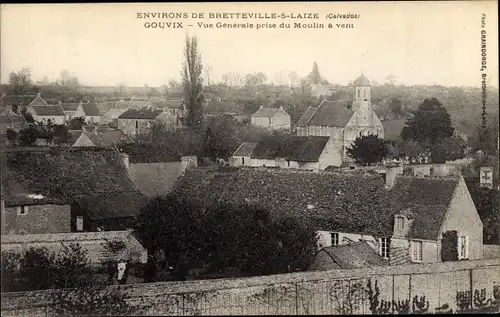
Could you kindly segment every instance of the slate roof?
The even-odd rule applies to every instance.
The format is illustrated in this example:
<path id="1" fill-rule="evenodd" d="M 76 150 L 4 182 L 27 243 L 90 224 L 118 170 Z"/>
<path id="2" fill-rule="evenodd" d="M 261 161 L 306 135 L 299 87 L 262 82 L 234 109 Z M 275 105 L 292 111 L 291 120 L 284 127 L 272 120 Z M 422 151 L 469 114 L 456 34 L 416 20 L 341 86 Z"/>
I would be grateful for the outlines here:
<path id="1" fill-rule="evenodd" d="M 117 118 L 127 110 L 125 109 L 116 109 L 112 108 L 112 109 L 107 110 L 102 116 L 108 119 Z"/>
<path id="2" fill-rule="evenodd" d="M 143 108 L 141 109 L 129 109 L 123 113 L 117 118 L 120 119 L 147 119 L 152 120 L 157 118 L 163 111 L 161 110 L 155 109 Z"/>
<path id="3" fill-rule="evenodd" d="M 393 140 L 397 139 L 400 135 L 405 125 L 406 120 L 404 119 L 399 119 L 395 120 L 387 120 L 382 122 L 384 129 L 384 133 L 385 139 Z"/>
<path id="4" fill-rule="evenodd" d="M 81 103 L 61 103 L 60 106 L 62 107 L 63 111 L 70 112 L 68 111 L 73 111 L 73 112 L 77 110 L 80 104 Z"/>
<path id="5" fill-rule="evenodd" d="M 95 196 L 112 193 L 135 191 L 135 186 L 129 177 L 118 153 L 112 150 L 97 148 L 50 148 L 46 149 L 37 149 L 32 151 L 20 150 L 10 150 L 3 153 L 5 155 L 2 181 L 5 188 L 5 201 L 7 206 L 19 204 L 44 204 L 49 202 L 60 204 L 72 203 L 73 199 L 84 196 Z M 29 198 L 32 194 L 44 196 L 40 199 Z"/>
<path id="6" fill-rule="evenodd" d="M 350 269 L 371 267 L 386 266 L 390 263 L 375 252 L 375 250 L 365 241 L 349 244 L 322 248 L 317 254 L 310 268 L 312 270 L 327 270 L 336 268 L 338 266 L 342 269 Z"/>
<path id="7" fill-rule="evenodd" d="M 63 109 L 60 105 L 40 106 L 36 105 L 38 106 L 32 106 L 32 108 L 36 115 L 41 116 L 63 116 L 65 115 Z"/>
<path id="8" fill-rule="evenodd" d="M 271 118 L 275 116 L 276 114 L 280 112 L 280 109 L 278 108 L 262 108 L 258 110 L 251 116 L 254 117 L 262 117 Z"/>
<path id="9" fill-rule="evenodd" d="M 361 74 L 354 82 L 354 86 L 370 86 L 370 81 L 363 75 L 365 74 Z"/>
<path id="10" fill-rule="evenodd" d="M 297 123 L 297 126 L 304 127 L 305 127 L 313 115 L 317 108 L 318 107 L 314 107 L 310 106 L 308 108 L 301 117 Z"/>
<path id="11" fill-rule="evenodd" d="M 257 143 L 251 142 L 243 142 L 238 149 L 234 152 L 232 156 L 239 156 L 250 157 L 252 153 L 257 145 Z"/>
<path id="12" fill-rule="evenodd" d="M 345 127 L 351 118 L 353 114 L 353 112 L 350 106 L 348 107 L 349 103 L 342 101 L 331 101 L 323 100 L 317 108 L 314 113 L 306 123 L 301 123 L 308 126 L 320 126 L 341 127 Z"/>
<path id="13" fill-rule="evenodd" d="M 386 190 L 383 177 L 359 172 L 346 173 L 294 171 L 279 169 L 241 168 L 230 168 L 210 169 L 201 167 L 188 170 L 178 181 L 175 192 L 191 200 L 195 203 L 205 205 L 217 202 L 240 204 L 253 203 L 269 209 L 276 217 L 295 216 L 317 228 L 323 230 L 391 236 L 393 232 L 394 215 L 409 207 L 415 208 L 420 224 L 413 226 L 411 235 L 429 240 L 437 240 L 437 234 L 430 223 L 442 223 L 442 209 L 435 207 L 419 209 L 415 206 L 448 206 L 452 198 L 458 179 L 444 178 L 420 178 L 398 177 L 394 189 Z"/>
<path id="14" fill-rule="evenodd" d="M 317 162 L 329 139 L 327 136 L 306 136 L 284 135 L 270 135 L 268 136 L 264 136 L 258 143 L 252 153 L 251 158 L 260 159 L 269 159 L 282 158 L 287 160 L 303 162 Z"/>
<path id="15" fill-rule="evenodd" d="M 129 108 L 133 108 L 138 109 L 147 106 L 148 102 L 147 100 L 132 100 L 128 101 L 119 101 L 115 103 L 115 107 L 118 108 L 124 109 Z"/>
<path id="16" fill-rule="evenodd" d="M 115 129 L 98 128 L 97 130 L 86 132 L 85 133 L 95 146 L 101 147 L 105 147 L 120 143 L 127 142 L 133 142 L 128 136 L 123 133 L 123 131 L 118 129 L 114 130 Z"/>
<path id="17" fill-rule="evenodd" d="M 99 102 L 101 103 L 97 103 L 96 105 L 99 110 L 100 114 L 103 115 L 108 111 L 112 109 L 115 109 L 116 105 L 116 102 Z M 125 108 L 121 111 L 124 112 L 126 108 Z"/>
<path id="18" fill-rule="evenodd" d="M 77 198 L 75 201 L 79 207 L 86 210 L 88 217 L 92 220 L 114 219 L 121 218 L 136 217 L 141 207 L 147 203 L 148 199 L 139 192 L 137 191 L 130 191 L 132 192 L 116 193 L 112 193 L 95 196 Z"/>
<path id="19" fill-rule="evenodd" d="M 81 105 L 86 116 L 100 116 L 101 114 L 99 108 L 98 108 L 96 103 L 85 103 Z"/>
<path id="20" fill-rule="evenodd" d="M 182 173 L 182 169 L 181 162 L 160 162 L 156 163 L 129 163 L 128 173 L 139 191 L 146 196 L 153 197 L 165 196 L 173 189 L 179 177 Z"/>

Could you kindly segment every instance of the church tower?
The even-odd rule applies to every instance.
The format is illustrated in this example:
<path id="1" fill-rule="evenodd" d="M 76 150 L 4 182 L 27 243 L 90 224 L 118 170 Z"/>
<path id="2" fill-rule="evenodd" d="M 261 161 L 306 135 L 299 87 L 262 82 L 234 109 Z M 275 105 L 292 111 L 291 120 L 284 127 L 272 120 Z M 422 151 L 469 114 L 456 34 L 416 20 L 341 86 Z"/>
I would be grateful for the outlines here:
<path id="1" fill-rule="evenodd" d="M 368 111 L 372 111 L 371 104 L 371 89 L 369 80 L 362 74 L 354 81 L 354 89 L 353 100 L 352 111 L 356 111 L 360 109 Z"/>

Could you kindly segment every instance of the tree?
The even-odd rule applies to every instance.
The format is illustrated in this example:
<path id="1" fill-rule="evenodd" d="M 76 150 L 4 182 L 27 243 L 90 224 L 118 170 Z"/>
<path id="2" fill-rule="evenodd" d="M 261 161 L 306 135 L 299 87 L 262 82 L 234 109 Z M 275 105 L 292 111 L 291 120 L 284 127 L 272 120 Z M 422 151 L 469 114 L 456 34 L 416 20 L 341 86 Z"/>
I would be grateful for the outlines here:
<path id="1" fill-rule="evenodd" d="M 413 133 L 413 138 L 420 143 L 425 144 L 433 145 L 445 138 L 453 135 L 454 128 L 452 127 L 451 118 L 447 111 L 437 99 L 432 98 L 430 99 L 425 99 L 421 104 L 417 110 L 413 112 L 413 117 L 407 120 L 406 125 L 410 128 Z"/>
<path id="2" fill-rule="evenodd" d="M 66 143 L 71 137 L 71 135 L 67 126 L 65 125 L 52 125 L 49 132 L 51 139 L 57 144 Z"/>
<path id="3" fill-rule="evenodd" d="M 438 145 L 436 144 L 431 147 L 431 158 L 432 162 L 437 163 L 445 163 L 445 161 L 451 161 L 463 158 L 465 157 L 465 152 L 466 144 L 461 138 L 452 136 L 454 137 L 443 138 Z"/>
<path id="4" fill-rule="evenodd" d="M 188 114 L 187 122 L 188 126 L 194 129 L 199 129 L 203 122 L 203 101 L 202 88 L 203 80 L 201 76 L 203 68 L 201 61 L 201 57 L 198 51 L 198 41 L 196 37 L 191 37 L 193 38 L 186 37 L 185 42 L 185 49 L 184 51 L 185 57 L 182 76 L 183 78 L 184 93 L 186 106 Z"/>
<path id="5" fill-rule="evenodd" d="M 17 139 L 18 135 L 19 134 L 15 131 L 11 129 L 7 129 L 6 132 L 6 136 L 8 140 L 12 142 L 13 141 Z"/>
<path id="6" fill-rule="evenodd" d="M 392 98 L 389 104 L 389 106 L 391 110 L 392 113 L 396 115 L 400 115 L 401 114 L 402 104 L 401 100 L 397 98 Z"/>
<path id="7" fill-rule="evenodd" d="M 69 130 L 82 130 L 82 127 L 85 123 L 85 121 L 83 117 L 75 117 L 77 118 L 73 118 L 69 121 L 68 126 Z"/>
<path id="8" fill-rule="evenodd" d="M 13 93 L 15 94 L 19 94 L 23 95 L 24 94 L 33 86 L 33 82 L 31 76 L 31 71 L 29 68 L 25 67 L 26 68 L 23 68 L 17 72 L 11 72 L 9 75 L 9 84 L 13 86 Z"/>
<path id="9" fill-rule="evenodd" d="M 311 72 L 308 76 L 309 82 L 311 84 L 319 84 L 321 81 L 321 77 L 319 71 L 318 66 L 316 62 L 314 62 L 312 71 Z"/>
<path id="10" fill-rule="evenodd" d="M 380 162 L 389 154 L 389 149 L 388 145 L 386 141 L 373 134 L 369 134 L 361 137 L 356 138 L 356 139 L 350 148 L 347 149 L 347 153 L 350 157 L 354 158 L 357 163 L 365 166 L 373 163 Z"/>

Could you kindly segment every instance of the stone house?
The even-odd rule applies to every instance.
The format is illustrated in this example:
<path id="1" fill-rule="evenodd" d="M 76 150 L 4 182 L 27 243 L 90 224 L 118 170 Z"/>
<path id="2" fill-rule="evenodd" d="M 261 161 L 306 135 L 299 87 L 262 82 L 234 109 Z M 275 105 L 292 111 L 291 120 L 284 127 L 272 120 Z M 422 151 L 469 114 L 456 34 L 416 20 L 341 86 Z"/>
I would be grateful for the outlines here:
<path id="1" fill-rule="evenodd" d="M 293 216 L 315 229 L 318 235 L 318 248 L 347 244 L 364 241 L 391 264 L 440 262 L 444 232 L 456 231 L 457 239 L 456 246 L 460 259 L 482 259 L 482 223 L 463 179 L 462 175 L 432 176 L 403 176 L 395 169 L 388 169 L 385 178 L 376 173 L 352 172 L 313 172 L 284 169 L 243 168 L 211 170 L 203 169 L 192 169 L 180 178 L 175 191 L 196 203 L 203 205 L 219 202 L 238 204 L 252 203 L 267 209 L 278 217 Z"/>
<path id="2" fill-rule="evenodd" d="M 34 120 L 44 125 L 51 124 L 61 125 L 65 123 L 65 114 L 62 107 L 59 105 L 31 105 L 27 107 L 27 112 L 31 114 Z"/>
<path id="3" fill-rule="evenodd" d="M 59 105 L 61 106 L 65 115 L 65 120 L 68 122 L 77 117 L 76 113 L 80 105 L 80 103 L 60 103 Z"/>
<path id="4" fill-rule="evenodd" d="M 137 214 L 142 199 L 127 172 L 125 165 L 127 163 L 116 150 L 101 148 L 68 148 L 55 149 L 47 148 L 39 148 L 28 150 L 11 149 L 4 152 L 4 168 L 2 168 L 2 198 L 5 208 L 2 212 L 3 223 L 2 234 L 37 233 L 35 234 L 95 230 L 98 226 L 122 230 L 128 228 L 132 218 Z"/>
<path id="5" fill-rule="evenodd" d="M 41 93 L 37 93 L 37 95 L 8 95 L 4 93 L 0 99 L 0 105 L 7 108 L 12 109 L 17 108 L 17 113 L 23 108 L 30 106 L 45 106 L 49 104 L 42 98 Z"/>
<path id="6" fill-rule="evenodd" d="M 278 108 L 265 108 L 260 105 L 260 109 L 255 112 L 251 117 L 251 124 L 259 127 L 266 128 L 274 130 L 287 129 L 291 129 L 291 118 L 289 114 L 284 110 L 282 106 Z"/>
<path id="7" fill-rule="evenodd" d="M 132 136 L 149 133 L 155 121 L 163 112 L 163 110 L 146 107 L 148 108 L 136 109 L 129 109 L 123 113 L 118 117 L 118 128 L 124 131 L 126 135 Z"/>
<path id="8" fill-rule="evenodd" d="M 232 155 L 229 160 L 229 165 L 232 166 L 236 167 L 243 166 L 251 166 L 251 157 L 252 153 L 257 145 L 257 143 L 253 142 L 243 142 Z"/>
<path id="9" fill-rule="evenodd" d="M 230 160 L 230 164 L 234 166 L 273 167 L 313 170 L 325 170 L 329 165 L 334 165 L 339 158 L 329 137 L 313 136 L 308 137 L 291 135 L 279 135 L 275 136 L 264 136 L 253 148 L 252 144 L 245 144 L 244 148 L 239 147 Z M 249 158 L 245 159 L 246 152 L 250 152 Z"/>
<path id="10" fill-rule="evenodd" d="M 104 124 L 108 124 L 117 120 L 120 115 L 124 113 L 128 109 L 112 108 L 108 109 L 110 110 L 105 111 L 101 118 L 101 123 Z"/>
<path id="11" fill-rule="evenodd" d="M 96 103 L 93 103 L 89 102 L 87 103 L 83 103 L 79 105 L 75 113 L 75 117 L 83 117 L 86 123 L 92 123 L 99 124 L 101 120 L 101 114 L 99 108 L 98 108 Z"/>
<path id="12" fill-rule="evenodd" d="M 364 135 L 373 134 L 377 135 L 381 138 L 384 138 L 384 128 L 380 120 L 372 109 L 371 104 L 371 92 L 370 83 L 364 75 L 362 75 L 354 81 L 354 87 L 353 100 L 323 100 L 317 107 L 309 107 L 299 120 L 297 124 L 297 135 L 302 136 L 329 136 L 335 144 L 338 154 L 342 159 L 339 164 L 354 161 L 347 154 L 347 148 L 351 146 L 355 139 Z"/>

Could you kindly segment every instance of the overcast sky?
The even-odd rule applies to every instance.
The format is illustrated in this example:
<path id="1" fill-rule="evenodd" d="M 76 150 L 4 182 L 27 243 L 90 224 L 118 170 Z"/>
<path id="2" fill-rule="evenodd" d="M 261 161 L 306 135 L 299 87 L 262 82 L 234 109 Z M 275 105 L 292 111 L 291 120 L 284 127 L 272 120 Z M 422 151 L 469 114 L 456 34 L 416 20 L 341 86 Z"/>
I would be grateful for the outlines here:
<path id="1" fill-rule="evenodd" d="M 397 83 L 414 84 L 438 84 L 446 86 L 481 86 L 481 14 L 486 13 L 488 84 L 498 87 L 497 1 L 471 2 L 368 3 L 270 4 L 263 3 L 233 4 L 117 4 L 1 5 L 1 81 L 6 84 L 10 72 L 27 66 L 32 70 L 33 78 L 38 81 L 45 76 L 54 81 L 64 68 L 75 74 L 83 85 L 115 85 L 122 83 L 132 86 L 161 86 L 173 78 L 180 79 L 185 33 L 198 36 L 203 65 L 211 65 L 212 81 L 219 81 L 224 72 L 265 72 L 271 80 L 277 73 L 295 71 L 301 76 L 307 76 L 316 60 L 322 76 L 334 83 L 345 84 L 354 79 L 362 72 L 371 80 L 383 83 L 388 74 L 395 74 Z M 297 13 L 302 12 L 319 13 L 321 19 L 313 21 L 325 24 L 325 29 L 199 29 L 195 22 L 215 23 L 222 20 L 198 19 L 170 20 L 184 22 L 183 29 L 145 29 L 144 22 L 169 22 L 168 18 L 160 20 L 137 19 L 137 12 L 185 12 L 189 14 L 200 12 L 256 12 Z M 339 23 L 339 20 L 326 20 L 326 13 L 353 13 L 361 15 L 352 29 L 326 28 L 328 22 Z M 222 22 L 256 23 L 307 22 L 303 20 L 227 20 Z"/>

